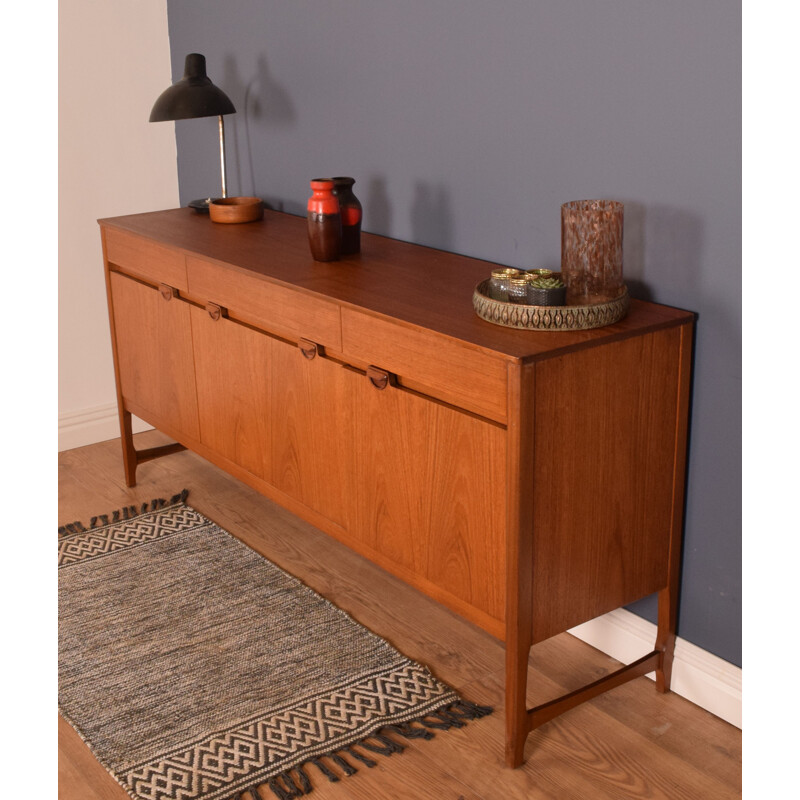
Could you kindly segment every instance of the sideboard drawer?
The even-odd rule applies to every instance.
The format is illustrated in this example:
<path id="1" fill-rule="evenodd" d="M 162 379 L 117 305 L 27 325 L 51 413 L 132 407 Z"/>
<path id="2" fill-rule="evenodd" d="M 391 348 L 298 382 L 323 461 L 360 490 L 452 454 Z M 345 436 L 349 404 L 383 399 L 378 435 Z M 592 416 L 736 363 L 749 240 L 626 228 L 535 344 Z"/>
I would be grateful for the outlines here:
<path id="1" fill-rule="evenodd" d="M 188 287 L 185 261 L 185 257 L 181 251 L 163 246 L 138 236 L 109 227 L 105 229 L 105 237 L 106 257 L 109 262 L 124 272 L 157 284 L 164 283 L 176 289 L 186 291 Z"/>
<path id="2" fill-rule="evenodd" d="M 294 338 L 307 338 L 317 343 L 337 349 L 341 349 L 341 335 L 339 309 L 337 304 L 285 286 L 250 276 L 238 270 L 230 269 L 222 265 L 189 256 L 186 260 L 188 278 L 191 294 L 197 299 L 214 303 L 226 308 L 236 317 L 272 332 Z"/>
<path id="3" fill-rule="evenodd" d="M 464 345 L 440 334 L 409 327 L 343 307 L 342 312 L 342 349 L 345 355 L 396 373 L 404 384 L 475 413 L 503 423 L 507 421 L 507 366 L 505 361 Z"/>

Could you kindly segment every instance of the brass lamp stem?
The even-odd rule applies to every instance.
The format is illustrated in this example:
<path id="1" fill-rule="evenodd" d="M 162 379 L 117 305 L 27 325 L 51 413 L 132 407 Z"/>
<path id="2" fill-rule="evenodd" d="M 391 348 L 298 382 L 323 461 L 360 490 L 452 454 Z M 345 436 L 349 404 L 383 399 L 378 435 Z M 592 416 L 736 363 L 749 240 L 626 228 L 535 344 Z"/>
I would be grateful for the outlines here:
<path id="1" fill-rule="evenodd" d="M 227 197 L 226 178 L 225 140 L 224 133 L 224 128 L 223 115 L 219 115 L 220 156 L 221 168 L 222 194 L 223 199 Z"/>

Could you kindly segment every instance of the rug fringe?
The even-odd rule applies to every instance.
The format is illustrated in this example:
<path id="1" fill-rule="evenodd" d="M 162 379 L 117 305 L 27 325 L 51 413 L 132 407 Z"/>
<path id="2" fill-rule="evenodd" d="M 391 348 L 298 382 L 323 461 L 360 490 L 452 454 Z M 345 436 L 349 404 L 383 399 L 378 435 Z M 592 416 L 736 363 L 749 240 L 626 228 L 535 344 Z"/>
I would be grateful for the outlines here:
<path id="1" fill-rule="evenodd" d="M 387 736 L 376 733 L 359 741 L 359 746 L 377 754 L 389 756 L 397 752 L 403 752 L 405 747 L 391 739 Z M 376 745 L 368 740 L 374 739 L 382 744 Z"/>
<path id="2" fill-rule="evenodd" d="M 342 769 L 346 777 L 350 776 L 357 773 L 358 769 L 352 765 L 342 756 L 338 754 L 333 754 L 331 757 L 335 764 Z"/>
<path id="3" fill-rule="evenodd" d="M 339 782 L 342 778 L 331 768 L 330 763 L 334 764 L 342 771 L 344 778 L 357 774 L 359 770 L 345 758 L 344 753 L 369 768 L 377 767 L 377 762 L 354 748 L 358 747 L 380 755 L 388 756 L 403 752 L 406 747 L 388 736 L 387 731 L 411 739 L 430 739 L 436 735 L 428 728 L 447 729 L 464 727 L 466 720 L 478 719 L 493 713 L 494 709 L 488 706 L 481 706 L 466 700 L 460 700 L 428 713 L 416 720 L 388 725 L 356 742 L 339 750 L 316 756 L 286 771 L 272 776 L 233 796 L 228 800 L 246 800 L 245 794 L 249 793 L 253 800 L 263 800 L 258 788 L 269 788 L 278 800 L 295 800 L 313 792 L 313 785 L 304 768 L 312 764 L 332 783 Z M 424 727 L 413 727 L 415 722 Z"/>
<path id="4" fill-rule="evenodd" d="M 384 730 L 393 732 L 403 736 L 403 737 L 411 739 L 415 738 L 430 739 L 434 737 L 434 735 L 431 731 L 424 727 L 418 728 L 414 728 L 410 722 L 400 723 L 401 724 L 387 726 Z"/>
<path id="5" fill-rule="evenodd" d="M 144 513 L 151 512 L 184 502 L 188 496 L 189 490 L 185 487 L 181 492 L 173 495 L 169 500 L 162 498 L 155 498 L 140 505 L 131 505 L 115 510 L 109 514 L 103 514 L 91 517 L 88 528 L 78 521 L 63 525 L 58 527 L 58 535 L 61 537 L 84 532 L 118 522 L 132 519 Z"/>
<path id="6" fill-rule="evenodd" d="M 377 766 L 377 762 L 364 755 L 353 749 L 352 745 L 345 748 L 349 754 L 361 762 L 369 768 L 373 768 Z"/>

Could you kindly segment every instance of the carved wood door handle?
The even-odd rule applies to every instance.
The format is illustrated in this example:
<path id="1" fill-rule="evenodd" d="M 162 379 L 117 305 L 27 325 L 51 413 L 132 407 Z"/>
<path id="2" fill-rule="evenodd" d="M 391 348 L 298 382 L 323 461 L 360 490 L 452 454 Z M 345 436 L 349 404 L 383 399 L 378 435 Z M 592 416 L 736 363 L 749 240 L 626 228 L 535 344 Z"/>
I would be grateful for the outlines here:
<path id="1" fill-rule="evenodd" d="M 205 307 L 210 317 L 213 321 L 217 321 L 221 318 L 222 314 L 222 309 L 219 305 L 212 303 L 207 303 Z"/>
<path id="2" fill-rule="evenodd" d="M 373 366 L 369 366 L 366 371 L 366 374 L 372 385 L 379 390 L 385 390 L 391 383 L 391 377 L 389 372 Z"/>
<path id="3" fill-rule="evenodd" d="M 313 360 L 318 354 L 318 347 L 316 343 L 306 339 L 299 339 L 298 345 L 304 357 L 309 360 Z"/>
<path id="4" fill-rule="evenodd" d="M 159 286 L 159 291 L 161 295 L 164 300 L 169 301 L 175 296 L 176 290 L 172 287 L 166 284 L 162 283 Z"/>

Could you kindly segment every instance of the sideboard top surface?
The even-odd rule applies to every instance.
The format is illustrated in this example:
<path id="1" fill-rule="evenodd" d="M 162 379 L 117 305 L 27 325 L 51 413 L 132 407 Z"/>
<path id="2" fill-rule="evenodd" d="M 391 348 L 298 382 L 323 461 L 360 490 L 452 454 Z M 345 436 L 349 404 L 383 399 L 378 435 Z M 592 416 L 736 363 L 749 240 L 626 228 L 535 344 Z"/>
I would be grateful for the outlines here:
<path id="1" fill-rule="evenodd" d="M 650 331 L 683 324 L 694 318 L 691 312 L 632 299 L 629 314 L 616 324 L 592 330 L 568 332 L 516 330 L 495 325 L 479 318 L 471 306 L 474 287 L 498 264 L 362 232 L 361 253 L 330 263 L 315 262 L 310 255 L 305 218 L 266 209 L 263 222 L 235 225 L 218 224 L 187 207 L 98 220 L 101 226 L 111 226 L 205 258 L 211 259 L 256 276 L 288 285 L 411 325 L 433 330 L 507 359 L 525 361 L 551 357 L 560 353 L 591 347 Z"/>

